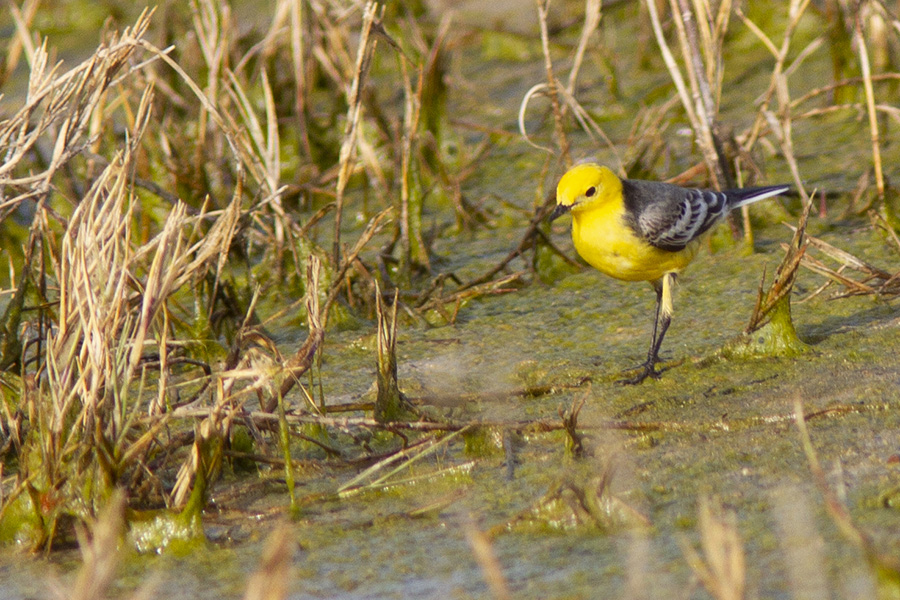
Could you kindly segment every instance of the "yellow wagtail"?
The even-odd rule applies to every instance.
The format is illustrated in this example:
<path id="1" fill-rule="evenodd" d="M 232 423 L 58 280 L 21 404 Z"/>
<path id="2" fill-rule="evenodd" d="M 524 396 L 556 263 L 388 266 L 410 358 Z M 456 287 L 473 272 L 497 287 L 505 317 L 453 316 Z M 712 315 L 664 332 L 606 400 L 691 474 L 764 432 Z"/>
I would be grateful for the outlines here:
<path id="1" fill-rule="evenodd" d="M 673 313 L 672 292 L 676 277 L 694 258 L 699 248 L 701 236 L 717 223 L 732 209 L 785 192 L 790 188 L 786 185 L 749 188 L 719 192 L 709 190 L 689 189 L 661 182 L 621 179 L 608 168 L 591 163 L 577 165 L 564 174 L 557 187 L 557 204 L 550 221 L 570 211 L 573 215 L 572 236 L 576 250 L 590 265 L 609 276 L 626 281 L 649 281 L 657 293 L 657 307 L 649 351 L 638 375 L 621 383 L 638 384 L 649 376 L 658 378 L 660 373 L 654 368 L 659 359 L 658 353 Z"/>

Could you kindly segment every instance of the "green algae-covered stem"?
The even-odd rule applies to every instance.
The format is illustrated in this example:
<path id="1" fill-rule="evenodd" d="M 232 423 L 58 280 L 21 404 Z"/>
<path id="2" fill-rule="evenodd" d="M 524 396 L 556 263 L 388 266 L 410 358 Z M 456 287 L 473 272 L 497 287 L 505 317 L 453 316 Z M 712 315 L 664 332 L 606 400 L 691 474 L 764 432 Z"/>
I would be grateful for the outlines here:
<path id="1" fill-rule="evenodd" d="M 206 505 L 210 485 L 216 478 L 220 468 L 224 449 L 223 438 L 217 423 L 211 417 L 200 424 L 196 431 L 194 445 L 192 452 L 196 453 L 196 472 L 190 495 L 178 517 L 179 524 L 190 529 L 195 536 L 199 537 L 203 536 L 201 518 L 202 512 Z"/>
<path id="2" fill-rule="evenodd" d="M 808 218 L 812 203 L 811 199 L 807 201 L 791 242 L 781 263 L 777 269 L 770 288 L 764 292 L 761 280 L 756 306 L 750 320 L 742 336 L 726 345 L 722 353 L 728 356 L 792 356 L 806 351 L 807 347 L 798 337 L 791 318 L 790 296 L 803 257 L 809 244 L 805 232 Z"/>
<path id="3" fill-rule="evenodd" d="M 299 512 L 295 490 L 295 485 L 292 458 L 290 448 L 290 435 L 289 426 L 286 419 L 285 404 L 283 395 L 279 394 L 277 404 L 279 431 L 279 439 L 284 460 L 285 483 L 287 488 L 290 500 L 290 509 L 292 516 L 297 516 Z"/>
<path id="4" fill-rule="evenodd" d="M 395 290 L 392 310 L 389 316 L 385 314 L 383 301 L 380 288 L 376 282 L 377 342 L 377 393 L 374 412 L 375 420 L 382 423 L 399 420 L 403 417 L 404 412 L 397 379 L 396 338 L 397 313 L 399 290 Z"/>

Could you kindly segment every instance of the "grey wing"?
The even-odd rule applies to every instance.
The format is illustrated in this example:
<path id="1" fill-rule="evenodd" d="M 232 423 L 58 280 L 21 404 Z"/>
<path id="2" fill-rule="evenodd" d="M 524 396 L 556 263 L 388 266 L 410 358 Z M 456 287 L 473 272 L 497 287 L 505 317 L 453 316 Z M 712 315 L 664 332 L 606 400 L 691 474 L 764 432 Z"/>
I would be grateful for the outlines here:
<path id="1" fill-rule="evenodd" d="M 676 188 L 669 188 L 663 197 L 657 197 L 657 201 L 644 205 L 637 218 L 637 225 L 646 240 L 652 245 L 665 250 L 677 251 L 683 249 L 686 245 L 706 231 L 721 219 L 728 210 L 728 200 L 726 194 L 707 190 Z"/>

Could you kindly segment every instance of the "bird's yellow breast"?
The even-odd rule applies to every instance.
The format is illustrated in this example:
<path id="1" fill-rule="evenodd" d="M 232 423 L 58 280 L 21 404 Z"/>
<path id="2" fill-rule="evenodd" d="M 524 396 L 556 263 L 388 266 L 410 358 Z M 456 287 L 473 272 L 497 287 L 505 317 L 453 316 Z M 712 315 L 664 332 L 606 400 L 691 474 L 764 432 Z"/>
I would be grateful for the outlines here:
<path id="1" fill-rule="evenodd" d="M 621 280 L 634 281 L 655 281 L 670 272 L 679 272 L 687 266 L 697 253 L 700 241 L 694 240 L 682 250 L 673 252 L 657 248 L 639 239 L 624 220 L 624 204 L 619 199 L 586 206 L 582 210 L 574 209 L 572 235 L 576 250 L 590 265 L 607 275 Z"/>

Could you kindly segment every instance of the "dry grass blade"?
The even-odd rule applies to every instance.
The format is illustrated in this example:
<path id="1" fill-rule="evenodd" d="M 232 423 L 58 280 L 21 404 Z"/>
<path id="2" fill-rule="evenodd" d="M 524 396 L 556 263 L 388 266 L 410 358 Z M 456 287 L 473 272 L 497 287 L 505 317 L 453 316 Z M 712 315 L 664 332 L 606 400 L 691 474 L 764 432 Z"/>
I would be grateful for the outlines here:
<path id="1" fill-rule="evenodd" d="M 309 136 L 309 125 L 307 121 L 307 91 L 309 87 L 307 83 L 307 53 L 308 43 L 305 33 L 305 22 L 304 3 L 299 0 L 282 0 L 289 5 L 290 17 L 290 33 L 292 68 L 295 85 L 295 112 L 298 124 L 301 146 L 308 157 L 312 154 Z"/>
<path id="2" fill-rule="evenodd" d="M 33 41 L 29 33 L 29 28 L 36 14 L 41 0 L 26 0 L 21 9 L 14 3 L 9 5 L 10 12 L 15 23 L 17 35 L 12 38 L 6 51 L 6 57 L 0 75 L 0 88 L 15 70 L 24 51 L 28 62 L 33 63 L 35 51 Z"/>
<path id="3" fill-rule="evenodd" d="M 123 537 L 125 521 L 125 496 L 121 490 L 117 490 L 112 496 L 89 532 L 82 527 L 78 529 L 79 545 L 83 561 L 73 586 L 65 589 L 59 584 L 55 585 L 54 595 L 61 600 L 98 600 L 108 597 L 120 559 L 120 544 Z M 144 585 L 130 597 L 133 599 L 152 597 L 154 585 L 150 583 Z"/>
<path id="4" fill-rule="evenodd" d="M 291 563 L 295 551 L 296 545 L 292 538 L 292 527 L 287 523 L 282 523 L 269 535 L 260 564 L 257 569 L 251 576 L 243 600 L 282 600 L 288 596 L 288 588 Z"/>
<path id="5" fill-rule="evenodd" d="M 322 311 L 322 320 L 323 326 L 327 325 L 329 312 L 333 303 L 337 298 L 344 283 L 344 277 L 356 260 L 363 249 L 377 232 L 383 227 L 385 221 L 392 211 L 392 207 L 388 207 L 371 219 L 349 254 L 343 257 L 339 267 L 333 277 Z"/>
<path id="6" fill-rule="evenodd" d="M 265 128 L 264 130 L 245 89 L 234 73 L 226 70 L 230 84 L 226 89 L 237 107 L 243 124 L 243 128 L 229 117 L 229 123 L 238 133 L 246 132 L 250 139 L 240 138 L 246 156 L 251 159 L 254 165 L 259 165 L 259 174 L 263 179 L 259 182 L 267 194 L 266 199 L 260 206 L 270 206 L 277 217 L 274 222 L 274 236 L 276 255 L 280 256 L 284 249 L 286 232 L 290 227 L 290 220 L 286 214 L 282 202 L 284 187 L 280 185 L 282 168 L 281 157 L 281 140 L 273 91 L 266 70 L 262 71 L 260 82 L 265 102 Z"/>
<path id="7" fill-rule="evenodd" d="M 564 409 L 561 405 L 558 409 L 558 413 L 563 422 L 563 428 L 566 433 L 566 448 L 567 454 L 577 458 L 583 457 L 585 451 L 584 444 L 584 436 L 577 431 L 579 413 L 586 402 L 590 394 L 590 385 L 587 390 L 574 399 L 572 405 L 569 409 Z"/>
<path id="8" fill-rule="evenodd" d="M 885 196 L 885 183 L 884 179 L 880 146 L 880 136 L 878 120 L 875 105 L 875 100 L 871 68 L 865 39 L 862 32 L 862 11 L 857 8 L 857 16 L 854 28 L 854 39 L 859 57 L 864 87 L 872 149 L 872 153 L 878 197 L 883 201 Z"/>
<path id="9" fill-rule="evenodd" d="M 836 271 L 831 269 L 820 261 L 805 254 L 801 261 L 801 265 L 813 272 L 826 277 L 828 280 L 824 286 L 814 293 L 817 295 L 822 292 L 826 286 L 832 283 L 837 283 L 846 287 L 846 295 L 864 295 L 877 293 L 875 288 L 855 280 L 842 274 L 843 266 Z"/>
<path id="10" fill-rule="evenodd" d="M 70 219 L 69 228 L 63 239 L 60 254 L 54 264 L 60 289 L 58 329 L 48 335 L 47 366 L 51 404 L 53 408 L 47 439 L 74 450 L 81 442 L 82 436 L 92 437 L 95 424 L 112 427 L 113 439 L 122 434 L 122 418 L 126 413 L 124 402 L 133 365 L 126 356 L 132 347 L 137 319 L 129 307 L 127 290 L 133 278 L 129 270 L 131 258 L 130 208 L 125 207 L 128 201 L 129 156 L 112 161 Z M 73 411 L 78 415 L 73 425 Z"/>
<path id="11" fill-rule="evenodd" d="M 798 489 L 793 486 L 786 486 L 775 489 L 771 495 L 772 510 L 777 527 L 779 542 L 784 558 L 789 586 L 793 598 L 800 598 L 812 600 L 827 600 L 831 597 L 828 577 L 824 575 L 827 571 L 826 546 L 816 524 L 816 514 L 809 502 L 803 489 Z"/>
<path id="12" fill-rule="evenodd" d="M 379 489 L 392 483 L 390 479 L 396 474 L 445 447 L 471 427 L 467 425 L 439 438 L 435 437 L 429 438 L 417 445 L 395 453 L 373 465 L 355 477 L 338 488 L 337 495 L 342 498 L 346 498 L 368 490 Z M 392 464 L 402 461 L 399 465 L 387 470 Z M 374 476 L 381 471 L 387 471 L 376 477 Z"/>
<path id="13" fill-rule="evenodd" d="M 867 295 L 893 296 L 900 295 L 900 271 L 893 274 L 870 264 L 850 253 L 815 237 L 807 236 L 809 247 L 818 251 L 837 262 L 839 266 L 836 271 L 822 262 L 805 254 L 801 264 L 808 269 L 844 287 L 841 296 Z M 881 227 L 889 232 L 893 231 L 878 214 L 871 213 L 875 227 Z M 848 270 L 863 274 L 860 280 L 854 279 L 847 274 Z M 791 229 L 797 230 L 788 224 Z"/>
<path id="14" fill-rule="evenodd" d="M 333 252 L 333 265 L 341 264 L 341 248 L 340 243 L 343 206 L 346 187 L 352 172 L 363 106 L 362 91 L 374 51 L 376 38 L 370 38 L 379 4 L 370 0 L 365 5 L 356 62 L 353 79 L 347 97 L 348 109 L 344 134 L 339 157 L 339 170 L 336 188 L 336 201 Z"/>
<path id="15" fill-rule="evenodd" d="M 552 154 L 553 152 L 552 148 L 542 146 L 533 141 L 528 134 L 525 122 L 525 117 L 528 105 L 531 99 L 539 94 L 547 94 L 548 85 L 545 83 L 541 83 L 533 86 L 525 94 L 521 102 L 517 121 L 520 134 L 526 143 L 535 148 L 546 152 Z"/>
<path id="16" fill-rule="evenodd" d="M 156 441 L 155 437 L 166 417 L 144 431 L 133 431 L 138 413 L 151 397 L 150 413 L 158 416 L 165 406 L 169 363 L 167 304 L 184 285 L 203 276 L 214 263 L 218 279 L 241 216 L 241 193 L 237 191 L 230 206 L 216 216 L 206 233 L 201 228 L 213 215 L 190 219 L 185 205 L 177 202 L 154 237 L 139 247 L 132 236 L 139 205 L 133 187 L 137 158 L 154 104 L 152 85 L 144 89 L 121 150 L 96 177 L 67 222 L 58 247 L 50 249 L 50 266 L 58 287 L 57 327 L 47 333 L 43 370 L 48 385 L 40 390 L 36 425 L 42 432 L 37 438 L 43 460 L 33 484 L 38 490 L 57 489 L 64 480 L 97 496 L 76 499 L 90 505 L 121 479 Z M 134 27 L 100 48 L 89 61 L 62 75 L 46 68 L 46 53 L 38 51 L 26 106 L 17 115 L 22 121 L 14 131 L 7 120 L 0 127 L 0 136 L 10 149 L 0 175 L 0 185 L 27 188 L 22 197 L 45 197 L 55 173 L 84 147 L 84 131 L 105 108 L 104 92 L 134 51 L 146 43 L 141 39 L 148 25 L 149 13 L 144 13 Z M 47 170 L 36 176 L 10 178 L 23 154 L 50 132 L 52 149 Z M 148 348 L 156 344 L 160 376 L 157 388 L 145 390 Z M 54 222 L 61 219 L 48 207 L 38 205 L 44 240 L 55 240 Z M 81 479 L 104 482 L 93 487 L 84 485 Z M 6 202 L 4 209 L 14 210 L 15 202 Z M 21 477 L 32 477 L 26 468 Z"/>
<path id="17" fill-rule="evenodd" d="M 555 77 L 549 50 L 549 39 L 547 21 L 549 2 L 537 1 L 547 82 L 535 85 L 526 92 L 520 104 L 517 121 L 520 134 L 526 143 L 545 152 L 553 153 L 552 149 L 533 142 L 526 131 L 525 118 L 528 105 L 534 96 L 543 95 L 550 98 L 554 119 L 554 133 L 563 163 L 570 167 L 569 143 L 564 128 L 565 118 L 570 108 L 584 131 L 592 137 L 599 136 L 616 158 L 619 165 L 622 164 L 618 150 L 599 125 L 575 98 L 574 93 L 578 75 L 591 37 L 598 27 L 602 16 L 602 2 L 598 0 L 585 0 L 585 17 L 579 41 L 573 57 L 567 85 L 563 86 Z M 564 99 L 566 103 L 560 104 L 559 97 Z"/>
<path id="18" fill-rule="evenodd" d="M 573 64 L 569 74 L 569 79 L 565 90 L 570 97 L 574 94 L 577 78 L 591 37 L 598 28 L 602 17 L 602 0 L 585 0 L 585 17 L 583 27 L 573 59 Z"/>
<path id="19" fill-rule="evenodd" d="M 154 104 L 153 85 L 142 85 L 119 95 L 117 104 L 108 102 L 105 95 L 124 69 L 130 75 L 147 63 L 127 69 L 135 53 L 142 47 L 152 11 L 145 11 L 133 26 L 99 47 L 92 57 L 66 73 L 49 66 L 45 47 L 35 51 L 25 106 L 0 125 L 0 137 L 5 159 L 0 169 L 0 183 L 6 198 L 0 211 L 5 216 L 25 199 L 37 200 L 27 259 L 37 238 L 46 259 L 47 273 L 41 275 L 41 300 L 54 308 L 41 308 L 37 350 L 25 381 L 40 382 L 27 392 L 33 432 L 22 452 L 42 459 L 19 467 L 17 493 L 26 490 L 35 500 L 48 493 L 55 498 L 40 518 L 45 525 L 34 545 L 48 547 L 65 531 L 56 531 L 64 515 L 89 513 L 118 485 L 139 482 L 147 465 L 142 462 L 170 417 L 158 415 L 165 407 L 168 384 L 170 323 L 167 305 L 183 285 L 204 275 L 214 260 L 220 272 L 240 215 L 240 197 L 213 222 L 207 236 L 190 246 L 190 236 L 201 237 L 209 215 L 191 221 L 182 203 L 176 203 L 153 239 L 140 246 L 133 231 L 143 208 L 134 190 L 135 175 Z M 116 141 L 118 150 L 99 173 L 90 172 L 88 190 L 74 180 L 71 160 L 94 143 L 99 136 Z M 125 107 L 127 126 L 123 135 L 107 136 L 106 124 L 115 104 Z M 150 407 L 150 425 L 143 430 L 137 414 Z M 77 201 L 60 210 L 56 198 L 68 198 L 73 190 Z M 147 370 L 160 369 L 160 377 L 150 386 Z M 31 163 L 37 147 L 42 147 L 44 162 Z M 133 96 L 141 98 L 135 108 L 131 103 Z M 148 349 L 157 356 L 148 362 Z"/>
<path id="20" fill-rule="evenodd" d="M 298 380 L 300 376 L 312 366 L 313 360 L 324 339 L 325 333 L 319 304 L 321 263 L 318 257 L 311 256 L 307 268 L 307 281 L 306 304 L 309 335 L 304 343 L 291 358 L 285 362 L 285 378 L 279 391 L 279 397 L 284 398 Z"/>
<path id="21" fill-rule="evenodd" d="M 229 44 L 230 26 L 230 5 L 209 0 L 191 0 L 190 5 L 194 29 L 207 70 L 205 96 L 209 102 L 202 103 L 198 118 L 198 142 L 195 147 L 194 159 L 195 168 L 199 168 L 205 159 L 204 151 L 207 146 L 208 105 L 217 105 L 222 72 Z"/>
<path id="22" fill-rule="evenodd" d="M 889 278 L 890 274 L 869 264 L 850 253 L 840 249 L 816 237 L 807 235 L 806 238 L 809 243 L 810 247 L 820 251 L 840 263 L 842 266 L 851 268 L 871 276 L 882 278 Z M 787 223 L 788 227 L 796 233 L 798 228 Z"/>
<path id="23" fill-rule="evenodd" d="M 617 147 L 597 122 L 591 115 L 577 100 L 567 89 L 558 88 L 558 91 L 565 101 L 564 109 L 571 108 L 573 115 L 581 127 L 591 138 L 595 142 L 598 137 L 603 141 L 610 153 L 614 156 L 619 167 L 620 174 L 625 177 L 624 164 Z"/>
<path id="24" fill-rule="evenodd" d="M 810 416 L 804 414 L 802 401 L 799 397 L 794 399 L 794 420 L 813 479 L 825 502 L 825 507 L 834 524 L 846 539 L 862 550 L 872 569 L 874 577 L 879 586 L 879 598 L 896 598 L 900 592 L 900 561 L 895 555 L 889 555 L 878 550 L 870 536 L 855 524 L 846 505 L 830 487 L 826 474 L 822 468 L 812 443 L 806 423 Z"/>
<path id="25" fill-rule="evenodd" d="M 0 146 L 3 150 L 3 161 L 0 165 L 0 186 L 4 190 L 3 201 L 0 205 L 0 222 L 27 199 L 44 200 L 52 187 L 51 180 L 68 161 L 85 150 L 91 141 L 83 138 L 116 73 L 121 70 L 142 42 L 142 36 L 146 33 L 152 11 L 145 11 L 132 27 L 99 48 L 90 58 L 64 74 L 57 73 L 58 66 L 49 68 L 46 45 L 39 47 L 34 54 L 25 103 L 12 117 L 0 121 Z M 36 171 L 26 159 L 42 140 L 53 148 L 42 170 Z M 12 197 L 7 197 L 7 188 L 17 191 Z M 20 169 L 25 172 L 17 176 Z"/>
<path id="26" fill-rule="evenodd" d="M 321 261 L 317 256 L 310 256 L 307 264 L 305 301 L 308 331 L 307 340 L 288 358 L 284 358 L 274 342 L 250 324 L 259 294 L 257 290 L 225 363 L 225 370 L 217 375 L 222 382 L 221 397 L 237 406 L 242 406 L 252 393 L 256 393 L 262 410 L 270 414 L 298 383 L 301 376 L 309 370 L 325 337 L 320 308 L 320 291 Z M 250 385 L 234 392 L 235 386 L 242 380 L 251 381 Z"/>
<path id="27" fill-rule="evenodd" d="M 183 509 L 182 515 L 190 535 L 202 536 L 202 529 L 200 523 L 200 514 L 205 505 L 210 486 L 217 479 L 221 466 L 224 441 L 228 436 L 235 414 L 225 409 L 231 399 L 223 394 L 220 394 L 214 407 L 207 411 L 208 416 L 195 427 L 194 442 L 188 455 L 179 469 L 168 503 L 170 507 Z"/>
<path id="28" fill-rule="evenodd" d="M 184 82 L 199 101 L 202 107 L 206 111 L 223 133 L 234 156 L 242 167 L 246 168 L 255 181 L 260 182 L 266 181 L 265 169 L 260 162 L 256 153 L 252 151 L 251 145 L 228 113 L 224 113 L 207 97 L 205 93 L 184 68 L 168 55 L 168 51 L 161 50 L 146 40 L 140 40 L 140 45 L 170 67 Z"/>
<path id="29" fill-rule="evenodd" d="M 64 595 L 60 592 L 60 596 L 72 600 L 95 600 L 105 597 L 112 583 L 118 563 L 118 546 L 124 531 L 125 496 L 121 491 L 117 491 L 110 500 L 90 533 L 90 538 L 83 528 L 79 528 L 79 543 L 83 562 L 73 588 Z"/>
<path id="30" fill-rule="evenodd" d="M 476 561 L 481 569 L 484 578 L 494 600 L 511 600 L 512 596 L 500 563 L 493 549 L 490 537 L 484 532 L 479 529 L 470 517 L 464 527 L 465 535 Z"/>
<path id="31" fill-rule="evenodd" d="M 525 94 L 520 104 L 518 115 L 518 128 L 521 136 L 528 145 L 553 155 L 553 149 L 542 146 L 532 141 L 528 134 L 525 119 L 528 106 L 532 98 L 539 95 L 549 97 L 554 121 L 554 135 L 559 151 L 559 157 L 565 166 L 571 166 L 570 146 L 564 125 L 569 108 L 584 131 L 592 137 L 600 136 L 621 167 L 622 162 L 619 156 L 618 150 L 599 125 L 575 98 L 574 92 L 577 80 L 590 39 L 598 27 L 602 16 L 602 2 L 598 0 L 585 0 L 585 15 L 580 37 L 573 57 L 568 82 L 565 86 L 556 78 L 550 53 L 549 29 L 547 22 L 550 2 L 546 0 L 537 0 L 537 5 L 545 70 L 547 81 L 533 86 Z M 561 104 L 560 98 L 566 101 Z"/>
<path id="32" fill-rule="evenodd" d="M 699 515 L 699 524 L 703 554 L 702 558 L 687 542 L 682 542 L 682 550 L 691 568 L 709 593 L 717 600 L 743 600 L 745 596 L 746 568 L 742 541 L 738 531 L 736 515 L 723 509 L 719 504 L 704 497 L 700 500 Z"/>

